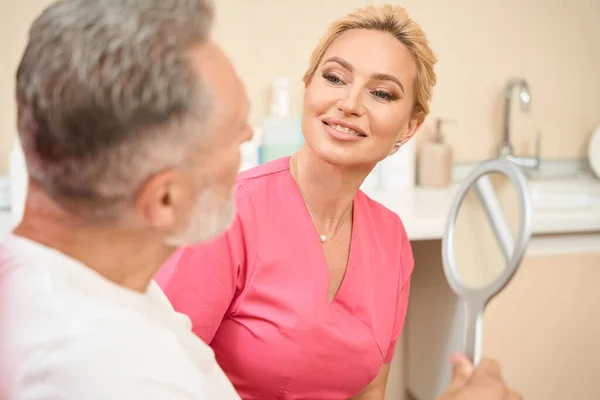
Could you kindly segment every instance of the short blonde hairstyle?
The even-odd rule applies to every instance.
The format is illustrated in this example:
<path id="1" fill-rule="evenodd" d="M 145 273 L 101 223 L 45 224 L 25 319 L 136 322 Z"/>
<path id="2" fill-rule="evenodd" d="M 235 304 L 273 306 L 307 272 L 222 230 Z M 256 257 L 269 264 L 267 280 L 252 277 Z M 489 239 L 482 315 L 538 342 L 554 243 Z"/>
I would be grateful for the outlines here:
<path id="1" fill-rule="evenodd" d="M 333 22 L 326 33 L 321 39 L 311 56 L 309 67 L 302 78 L 307 87 L 313 77 L 324 54 L 333 41 L 343 32 L 353 29 L 366 29 L 387 32 L 391 34 L 407 47 L 416 62 L 417 70 L 415 82 L 415 101 L 412 114 L 421 123 L 429 113 L 429 106 L 432 96 L 432 90 L 436 83 L 437 79 L 434 66 L 437 62 L 437 58 L 430 46 L 427 37 L 419 25 L 410 18 L 405 8 L 388 4 L 381 6 L 368 6 L 359 9 Z"/>

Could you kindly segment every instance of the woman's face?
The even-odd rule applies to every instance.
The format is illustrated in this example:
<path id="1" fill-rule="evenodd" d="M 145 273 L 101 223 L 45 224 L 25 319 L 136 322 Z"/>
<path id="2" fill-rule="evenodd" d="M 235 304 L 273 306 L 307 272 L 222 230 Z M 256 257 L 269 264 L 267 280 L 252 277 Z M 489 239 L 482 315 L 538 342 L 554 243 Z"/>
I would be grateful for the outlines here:
<path id="1" fill-rule="evenodd" d="M 322 158 L 333 164 L 343 166 L 372 166 L 393 152 L 397 141 L 407 141 L 416 131 L 421 124 L 411 118 L 415 95 L 414 86 L 416 74 L 416 64 L 408 49 L 398 40 L 389 33 L 372 30 L 354 29 L 343 33 L 334 40 L 326 51 L 312 79 L 305 90 L 302 125 L 306 143 Z"/>

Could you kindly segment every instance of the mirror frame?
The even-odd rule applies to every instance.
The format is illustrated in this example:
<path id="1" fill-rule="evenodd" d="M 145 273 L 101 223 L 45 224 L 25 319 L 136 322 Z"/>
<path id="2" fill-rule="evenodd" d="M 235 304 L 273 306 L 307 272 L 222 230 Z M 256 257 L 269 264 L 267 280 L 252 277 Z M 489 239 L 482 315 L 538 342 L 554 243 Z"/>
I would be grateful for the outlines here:
<path id="1" fill-rule="evenodd" d="M 456 193 L 449 211 L 442 243 L 443 268 L 448 282 L 453 291 L 470 304 L 476 304 L 480 307 L 485 307 L 488 301 L 506 286 L 510 281 L 523 258 L 531 235 L 532 203 L 526 177 L 518 166 L 506 159 L 497 158 L 482 162 L 473 169 Z M 489 284 L 479 288 L 467 288 L 463 281 L 459 279 L 455 261 L 454 238 L 456 220 L 462 203 L 471 187 L 476 185 L 481 178 L 485 178 L 489 173 L 500 173 L 508 177 L 517 190 L 519 206 L 521 213 L 519 220 L 519 233 L 506 267 L 498 277 Z M 493 225 L 493 218 L 490 214 L 490 205 L 485 203 L 485 198 L 479 197 Z M 502 239 L 498 234 L 497 226 L 493 226 L 497 238 L 501 243 Z"/>

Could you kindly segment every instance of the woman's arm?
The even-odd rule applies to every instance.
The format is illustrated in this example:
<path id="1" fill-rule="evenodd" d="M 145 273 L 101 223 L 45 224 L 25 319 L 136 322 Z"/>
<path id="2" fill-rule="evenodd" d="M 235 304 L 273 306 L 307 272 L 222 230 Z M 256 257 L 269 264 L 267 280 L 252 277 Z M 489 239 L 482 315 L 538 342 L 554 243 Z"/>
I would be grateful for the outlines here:
<path id="1" fill-rule="evenodd" d="M 390 369 L 390 364 L 384 364 L 381 368 L 378 374 L 367 386 L 362 392 L 352 398 L 351 400 L 384 400 L 385 391 Z"/>

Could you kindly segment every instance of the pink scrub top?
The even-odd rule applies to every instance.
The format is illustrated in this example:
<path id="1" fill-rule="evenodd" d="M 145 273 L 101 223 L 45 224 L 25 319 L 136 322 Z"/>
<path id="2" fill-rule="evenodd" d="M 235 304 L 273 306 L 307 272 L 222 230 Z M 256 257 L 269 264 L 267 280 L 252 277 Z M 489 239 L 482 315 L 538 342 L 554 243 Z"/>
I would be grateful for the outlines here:
<path id="1" fill-rule="evenodd" d="M 410 280 L 414 263 L 410 242 L 398 216 L 360 191 L 354 199 L 353 226 L 347 271 L 340 288 L 332 302 L 328 302 L 329 271 L 319 237 L 299 190 L 289 171 L 289 158 L 282 158 L 239 174 L 236 192 L 237 217 L 228 232 L 209 243 L 180 249 L 163 267 L 156 278 L 177 311 L 187 314 L 191 318 L 194 332 L 213 348 L 217 360 L 243 399 L 287 399 L 347 399 L 361 392 L 376 376 L 383 364 L 391 362 L 406 315 Z"/>

